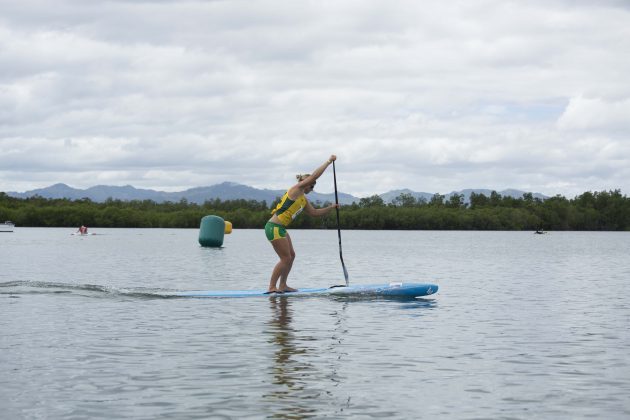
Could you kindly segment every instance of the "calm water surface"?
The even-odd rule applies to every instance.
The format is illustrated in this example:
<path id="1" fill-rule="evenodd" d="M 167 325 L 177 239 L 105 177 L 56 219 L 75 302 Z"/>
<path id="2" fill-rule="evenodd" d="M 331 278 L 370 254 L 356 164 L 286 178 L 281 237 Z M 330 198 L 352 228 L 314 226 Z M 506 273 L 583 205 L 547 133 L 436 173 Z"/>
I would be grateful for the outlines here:
<path id="1" fill-rule="evenodd" d="M 428 418 L 585 418 L 628 419 L 630 411 L 630 233 L 593 233 L 553 232 L 542 236 L 526 232 L 439 232 L 343 231 L 344 258 L 352 283 L 407 281 L 439 283 L 441 292 L 423 300 L 351 300 L 328 297 L 223 299 L 165 298 L 175 290 L 265 288 L 276 257 L 260 230 L 235 230 L 218 250 L 198 247 L 196 230 L 93 229 L 99 235 L 84 237 L 71 236 L 72 229 L 17 229 L 0 237 L 0 419 L 85 418 L 227 418 Z M 336 231 L 290 231 L 298 254 L 289 283 L 295 287 L 325 286 L 343 282 Z"/>

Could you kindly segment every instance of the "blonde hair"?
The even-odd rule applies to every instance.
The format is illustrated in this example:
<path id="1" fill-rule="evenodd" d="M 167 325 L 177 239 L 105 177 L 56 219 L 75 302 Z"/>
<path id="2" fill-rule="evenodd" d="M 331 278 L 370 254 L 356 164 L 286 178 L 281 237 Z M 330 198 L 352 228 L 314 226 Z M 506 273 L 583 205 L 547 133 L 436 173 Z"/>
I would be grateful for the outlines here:
<path id="1" fill-rule="evenodd" d="M 300 182 L 309 177 L 312 174 L 298 174 L 297 176 L 296 174 L 296 179 Z"/>

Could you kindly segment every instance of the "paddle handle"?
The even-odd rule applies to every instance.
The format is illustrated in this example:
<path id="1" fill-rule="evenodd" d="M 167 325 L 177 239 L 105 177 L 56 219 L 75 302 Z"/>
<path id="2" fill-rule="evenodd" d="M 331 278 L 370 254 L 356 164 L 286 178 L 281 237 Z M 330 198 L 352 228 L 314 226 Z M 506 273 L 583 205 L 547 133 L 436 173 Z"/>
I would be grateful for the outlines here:
<path id="1" fill-rule="evenodd" d="M 335 161 L 332 162 L 333 166 L 334 187 L 335 195 L 335 201 L 337 205 L 336 210 L 337 227 L 339 243 L 339 253 L 344 275 L 346 286 L 349 286 L 349 276 L 343 259 L 341 237 L 340 228 L 339 205 L 338 194 L 336 178 Z"/>

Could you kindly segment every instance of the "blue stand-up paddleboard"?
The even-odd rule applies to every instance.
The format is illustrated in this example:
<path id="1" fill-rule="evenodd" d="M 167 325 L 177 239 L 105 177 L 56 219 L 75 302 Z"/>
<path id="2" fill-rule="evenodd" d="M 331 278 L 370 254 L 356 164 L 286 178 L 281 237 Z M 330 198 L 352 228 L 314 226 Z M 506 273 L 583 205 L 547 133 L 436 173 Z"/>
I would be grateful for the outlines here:
<path id="1" fill-rule="evenodd" d="M 306 296 L 337 296 L 360 297 L 388 297 L 411 298 L 425 296 L 433 294 L 438 291 L 438 286 L 434 284 L 420 283 L 389 283 L 387 284 L 376 284 L 341 286 L 335 286 L 327 288 L 308 288 L 300 289 L 296 292 L 278 293 L 268 293 L 264 290 L 229 290 L 207 291 L 184 291 L 175 293 L 174 295 L 184 297 L 213 298 L 232 298 L 255 297 L 282 296 L 291 297 Z"/>

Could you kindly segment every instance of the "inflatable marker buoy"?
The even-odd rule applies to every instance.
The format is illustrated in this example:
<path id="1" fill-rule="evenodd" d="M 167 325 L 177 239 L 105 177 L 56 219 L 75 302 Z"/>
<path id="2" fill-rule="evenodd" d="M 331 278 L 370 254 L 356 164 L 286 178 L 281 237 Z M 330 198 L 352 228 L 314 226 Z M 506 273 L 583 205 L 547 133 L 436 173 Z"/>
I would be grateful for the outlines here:
<path id="1" fill-rule="evenodd" d="M 208 247 L 221 247 L 223 243 L 224 235 L 232 232 L 232 224 L 223 220 L 221 217 L 213 215 L 209 215 L 202 218 L 200 224 L 199 238 L 198 240 L 201 246 Z"/>

